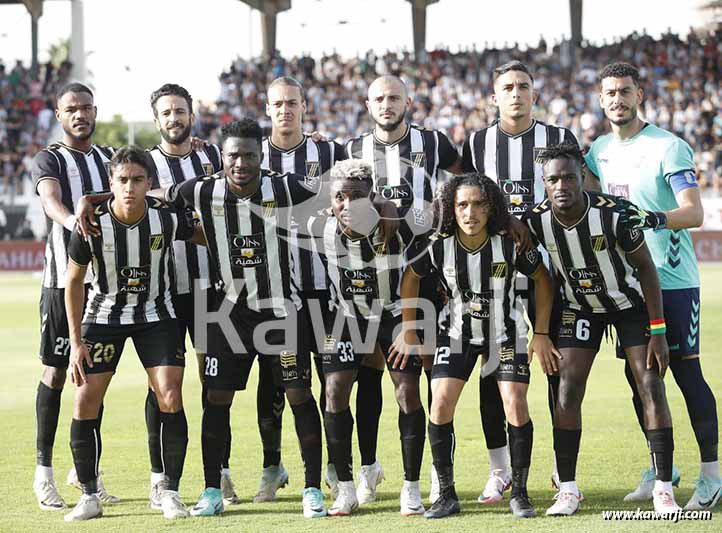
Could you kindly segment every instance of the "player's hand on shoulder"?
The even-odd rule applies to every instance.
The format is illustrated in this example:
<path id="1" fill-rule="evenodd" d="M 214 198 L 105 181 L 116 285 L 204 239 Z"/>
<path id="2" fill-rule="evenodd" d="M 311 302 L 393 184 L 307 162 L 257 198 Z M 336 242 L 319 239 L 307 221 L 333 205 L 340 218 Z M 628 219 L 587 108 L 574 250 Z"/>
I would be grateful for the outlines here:
<path id="1" fill-rule="evenodd" d="M 534 248 L 534 245 L 530 230 L 527 226 L 514 216 L 510 215 L 509 218 L 509 223 L 507 229 L 508 234 L 514 241 L 516 245 L 518 253 L 525 253 Z"/>
<path id="2" fill-rule="evenodd" d="M 614 208 L 619 214 L 618 224 L 629 229 L 654 229 L 652 230 L 663 229 L 666 225 L 666 217 L 665 213 L 648 211 L 638 206 L 632 202 L 622 197 L 614 197 L 616 204 Z"/>
<path id="3" fill-rule="evenodd" d="M 191 135 L 190 139 L 191 145 L 191 149 L 194 151 L 200 151 L 204 149 L 204 147 L 210 144 L 206 141 L 197 137 Z"/>
<path id="4" fill-rule="evenodd" d="M 304 131 L 304 135 L 308 136 L 315 142 L 328 142 L 329 139 L 325 136 L 320 133 L 320 132 L 316 130 L 314 131 L 309 133 Z"/>
<path id="5" fill-rule="evenodd" d="M 96 216 L 96 207 L 89 199 L 86 194 L 79 199 L 75 209 L 76 227 L 79 234 L 87 241 L 92 237 L 98 236 L 101 234 Z"/>

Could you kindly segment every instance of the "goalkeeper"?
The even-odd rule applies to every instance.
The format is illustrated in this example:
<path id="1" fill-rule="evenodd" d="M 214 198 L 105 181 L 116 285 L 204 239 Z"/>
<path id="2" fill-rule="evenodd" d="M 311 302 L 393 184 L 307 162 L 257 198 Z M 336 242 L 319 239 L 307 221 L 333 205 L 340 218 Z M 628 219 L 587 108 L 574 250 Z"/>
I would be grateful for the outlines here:
<path id="1" fill-rule="evenodd" d="M 619 206 L 620 220 L 633 228 L 646 230 L 645 239 L 658 270 L 663 296 L 666 335 L 670 353 L 670 369 L 684 397 L 700 452 L 701 462 L 700 476 L 695 485 L 695 491 L 685 510 L 710 509 L 719 502 L 722 487 L 718 457 L 718 426 L 715 397 L 703 377 L 699 359 L 700 313 L 700 287 L 698 266 L 689 229 L 701 226 L 704 215 L 694 169 L 693 152 L 688 144 L 673 134 L 643 121 L 636 113 L 644 97 L 638 70 L 625 62 L 605 66 L 600 73 L 600 104 L 610 122 L 612 132 L 595 139 L 586 157 L 587 171 L 587 188 L 595 188 L 628 199 Z M 655 476 L 653 466 L 643 474 L 639 487 L 625 497 L 625 501 L 651 500 Z M 640 425 L 644 429 L 640 400 L 628 362 L 625 368 L 627 379 L 633 391 L 633 402 Z M 675 468 L 674 479 L 679 483 L 679 474 Z"/>

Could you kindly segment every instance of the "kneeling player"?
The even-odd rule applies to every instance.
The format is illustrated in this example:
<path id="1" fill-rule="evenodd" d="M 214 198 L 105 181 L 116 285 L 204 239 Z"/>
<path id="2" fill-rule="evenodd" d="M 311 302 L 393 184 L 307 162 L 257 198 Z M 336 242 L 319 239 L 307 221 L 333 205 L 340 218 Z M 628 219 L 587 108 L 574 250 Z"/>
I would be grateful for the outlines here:
<path id="1" fill-rule="evenodd" d="M 432 372 L 432 401 L 429 426 L 429 436 L 434 464 L 439 479 L 440 495 L 425 514 L 426 518 L 441 518 L 461 511 L 455 490 L 453 469 L 454 441 L 453 417 L 458 400 L 480 354 L 486 360 L 482 367 L 482 375 L 495 374 L 507 417 L 512 469 L 512 494 L 510 508 L 516 517 L 534 517 L 535 512 L 527 493 L 526 484 L 530 465 L 533 431 L 526 399 L 529 380 L 529 363 L 534 353 L 538 353 L 545 368 L 552 364 L 554 348 L 547 333 L 553 293 L 551 279 L 535 248 L 524 254 L 517 254 L 511 237 L 499 235 L 499 231 L 505 228 L 509 217 L 504 199 L 497 185 L 488 178 L 473 173 L 454 177 L 441 192 L 436 204 L 441 217 L 441 234 L 404 272 L 401 293 L 403 299 L 404 327 L 395 344 L 395 350 L 405 358 L 419 343 L 415 329 L 416 309 L 405 302 L 417 298 L 420 279 L 433 270 L 439 272 L 450 298 L 442 315 L 442 336 L 438 337 Z M 513 305 L 516 270 L 536 280 L 536 331 L 526 354 L 516 346 L 523 342 L 516 323 L 524 317 L 515 314 Z"/>
<path id="2" fill-rule="evenodd" d="M 680 509 L 675 502 L 671 483 L 673 446 L 672 423 L 663 380 L 669 360 L 664 324 L 661 294 L 657 273 L 641 231 L 624 227 L 620 222 L 616 198 L 599 193 L 583 192 L 582 155 L 577 146 L 562 144 L 548 147 L 537 153 L 537 161 L 542 164 L 547 199 L 525 214 L 525 220 L 533 233 L 548 252 L 563 288 L 565 302 L 558 343 L 562 358 L 559 363 L 560 385 L 554 420 L 553 438 L 560 483 L 560 492 L 554 505 L 547 510 L 547 515 L 570 515 L 578 511 L 580 498 L 575 476 L 581 433 L 581 407 L 587 379 L 606 327 L 613 325 L 630 366 L 640 395 L 651 453 L 654 460 L 656 481 L 653 493 L 655 511 L 662 513 L 676 512 Z"/>
<path id="3" fill-rule="evenodd" d="M 330 457 L 338 476 L 338 496 L 327 512 L 331 515 L 348 515 L 356 509 L 359 503 L 352 479 L 351 454 L 353 420 L 349 407 L 350 394 L 362 360 L 373 355 L 377 345 L 384 354 L 388 354 L 397 327 L 400 322 L 399 286 L 404 258 L 404 243 L 411 243 L 413 233 L 402 220 L 396 234 L 385 239 L 380 225 L 373 222 L 375 211 L 371 201 L 373 182 L 370 164 L 357 160 L 337 162 L 331 171 L 331 203 L 333 216 L 309 219 L 309 233 L 318 236 L 318 248 L 322 255 L 330 281 L 332 306 L 336 314 L 335 320 L 324 328 L 330 333 L 324 344 L 323 369 L 326 379 L 326 411 L 324 417 Z M 425 416 L 419 393 L 420 361 L 416 360 L 402 368 L 389 367 L 399 407 L 399 425 L 405 478 L 400 498 L 402 515 L 422 514 L 424 510 L 419 490 L 419 478 L 425 439 Z"/>
<path id="4" fill-rule="evenodd" d="M 68 250 L 69 260 L 65 304 L 68 317 L 71 348 L 70 363 L 71 379 L 77 386 L 70 435 L 74 463 L 83 493 L 76 507 L 64 517 L 66 521 L 82 520 L 102 516 L 102 504 L 97 495 L 97 461 L 100 451 L 98 412 L 109 383 L 117 367 L 126 339 L 131 338 L 153 385 L 161 412 L 161 441 L 166 484 L 161 495 L 161 507 L 166 518 L 186 517 L 188 513 L 181 501 L 178 492 L 187 446 L 187 423 L 182 403 L 182 385 L 184 358 L 170 292 L 170 250 L 174 239 L 185 240 L 194 236 L 194 230 L 168 206 L 157 200 L 145 196 L 151 185 L 149 163 L 144 152 L 134 146 L 117 151 L 110 162 L 111 176 L 110 185 L 113 196 L 95 209 L 100 235 L 86 241 L 73 232 Z M 82 313 L 83 283 L 87 266 L 92 263 L 94 277 L 84 314 Z M 203 242 L 202 234 L 196 232 L 195 241 Z"/>

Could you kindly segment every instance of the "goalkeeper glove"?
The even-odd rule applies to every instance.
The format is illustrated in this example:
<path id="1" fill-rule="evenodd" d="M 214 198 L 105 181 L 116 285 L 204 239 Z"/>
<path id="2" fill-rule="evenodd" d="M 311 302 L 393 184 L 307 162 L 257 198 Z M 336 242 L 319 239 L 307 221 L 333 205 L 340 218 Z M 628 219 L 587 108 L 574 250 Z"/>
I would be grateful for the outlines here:
<path id="1" fill-rule="evenodd" d="M 623 198 L 616 198 L 617 204 L 616 210 L 620 213 L 619 220 L 620 224 L 631 229 L 651 229 L 658 231 L 666 228 L 667 222 L 667 217 L 665 213 L 658 211 L 648 211 Z"/>

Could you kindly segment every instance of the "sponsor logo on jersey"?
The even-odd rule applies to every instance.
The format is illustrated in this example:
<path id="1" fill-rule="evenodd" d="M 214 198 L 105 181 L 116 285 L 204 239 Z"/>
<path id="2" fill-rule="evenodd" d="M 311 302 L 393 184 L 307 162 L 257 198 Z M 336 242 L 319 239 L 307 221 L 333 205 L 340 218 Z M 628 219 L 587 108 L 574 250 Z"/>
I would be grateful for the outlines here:
<path id="1" fill-rule="evenodd" d="M 576 314 L 572 311 L 563 311 L 562 314 L 561 321 L 563 326 L 565 326 L 574 325 L 576 321 Z"/>
<path id="2" fill-rule="evenodd" d="M 125 266 L 118 269 L 119 292 L 137 293 L 148 292 L 148 281 L 150 277 L 150 266 Z"/>
<path id="3" fill-rule="evenodd" d="M 461 293 L 466 306 L 466 311 L 472 318 L 479 319 L 488 319 L 490 316 L 490 305 L 493 300 L 493 296 L 490 290 L 480 293 L 478 293 L 468 290 Z"/>
<path id="4" fill-rule="evenodd" d="M 567 278 L 574 294 L 583 295 L 595 295 L 604 291 L 605 285 L 601 272 L 598 266 L 592 266 L 581 268 L 571 268 L 567 269 Z"/>
<path id="5" fill-rule="evenodd" d="M 254 267 L 264 263 L 265 253 L 265 238 L 264 233 L 260 232 L 252 235 L 236 235 L 231 238 L 229 244 L 231 258 L 234 266 L 239 267 Z"/>
<path id="6" fill-rule="evenodd" d="M 522 180 L 514 180 L 508 179 L 499 182 L 502 191 L 507 198 L 509 213 L 516 215 L 523 214 L 534 201 L 534 193 L 533 180 L 528 179 Z"/>
<path id="7" fill-rule="evenodd" d="M 403 201 L 412 199 L 412 192 L 411 187 L 407 184 L 395 186 L 387 185 L 380 188 L 378 192 L 380 196 L 386 200 L 396 200 Z"/>
<path id="8" fill-rule="evenodd" d="M 342 284 L 344 293 L 351 295 L 359 295 L 372 294 L 375 289 L 377 280 L 375 271 L 371 268 L 365 268 L 367 269 L 355 270 L 344 270 Z"/>

